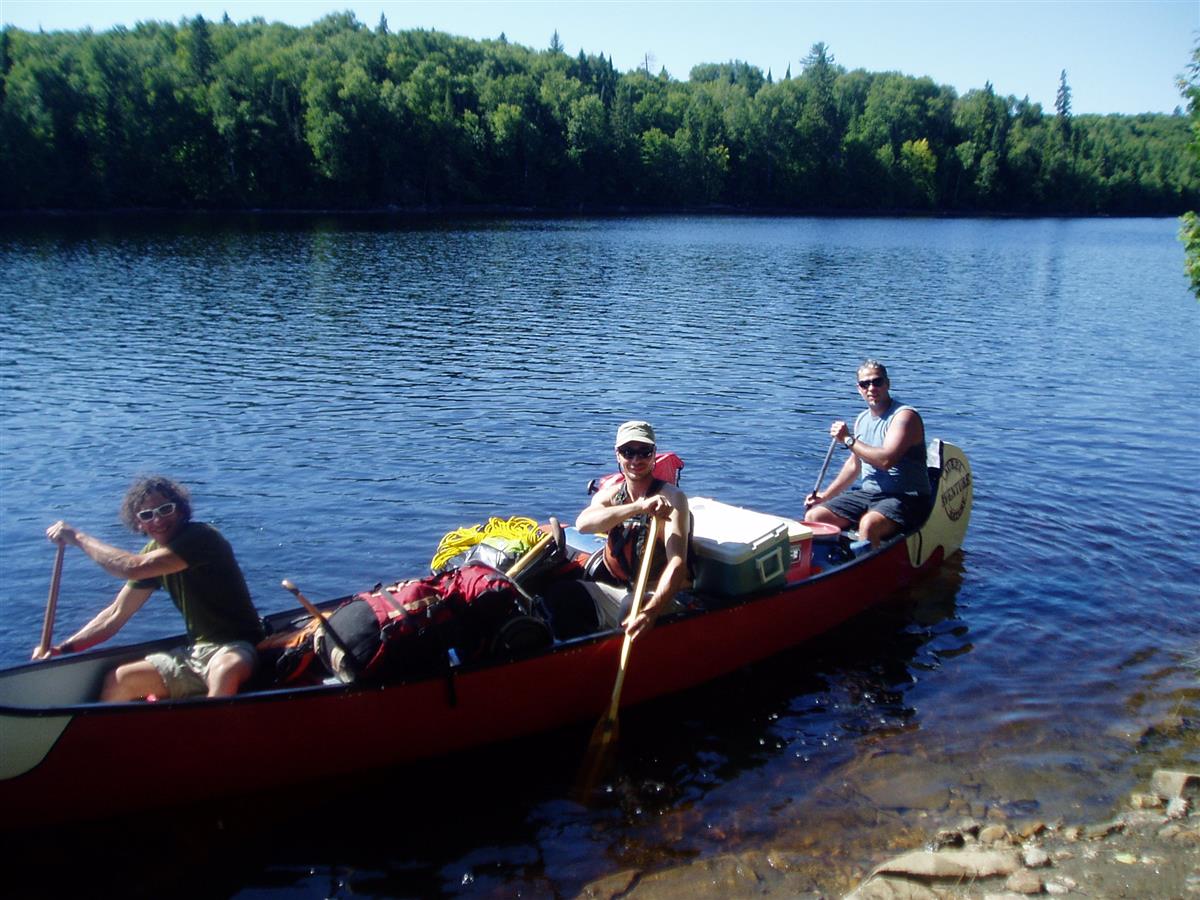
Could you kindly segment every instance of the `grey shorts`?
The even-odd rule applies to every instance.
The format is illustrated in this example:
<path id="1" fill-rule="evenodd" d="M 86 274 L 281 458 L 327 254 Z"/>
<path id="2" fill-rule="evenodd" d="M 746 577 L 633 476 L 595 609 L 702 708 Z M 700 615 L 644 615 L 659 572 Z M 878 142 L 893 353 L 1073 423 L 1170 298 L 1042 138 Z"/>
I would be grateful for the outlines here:
<path id="1" fill-rule="evenodd" d="M 931 506 L 931 499 L 905 495 L 896 496 L 851 489 L 822 503 L 829 511 L 849 521 L 851 528 L 857 528 L 859 521 L 866 512 L 873 511 L 896 523 L 902 531 L 909 531 L 921 525 L 928 514 Z"/>
<path id="2" fill-rule="evenodd" d="M 235 652 L 253 665 L 257 665 L 257 652 L 253 644 L 242 641 L 223 644 L 201 641 L 194 644 L 177 647 L 165 652 L 152 653 L 145 658 L 157 671 L 166 685 L 171 699 L 175 699 L 208 694 L 208 685 L 206 679 L 212 660 L 223 651 Z"/>

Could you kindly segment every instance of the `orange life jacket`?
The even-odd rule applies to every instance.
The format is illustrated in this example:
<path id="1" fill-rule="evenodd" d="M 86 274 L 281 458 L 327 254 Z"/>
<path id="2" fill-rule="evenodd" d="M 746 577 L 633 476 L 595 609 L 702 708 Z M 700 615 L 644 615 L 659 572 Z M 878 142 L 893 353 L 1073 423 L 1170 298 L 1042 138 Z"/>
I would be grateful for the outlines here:
<path id="1" fill-rule="evenodd" d="M 633 587 L 645 550 L 645 545 L 649 530 L 649 516 L 637 515 L 627 519 L 609 531 L 604 549 L 604 563 L 610 575 L 619 582 Z M 657 546 L 651 550 L 656 554 L 651 563 L 650 577 L 653 582 L 665 565 L 664 555 Z M 622 483 L 612 498 L 612 505 L 620 505 L 630 502 L 628 484 Z M 660 491 L 665 482 L 654 477 L 646 495 L 653 496 Z"/>

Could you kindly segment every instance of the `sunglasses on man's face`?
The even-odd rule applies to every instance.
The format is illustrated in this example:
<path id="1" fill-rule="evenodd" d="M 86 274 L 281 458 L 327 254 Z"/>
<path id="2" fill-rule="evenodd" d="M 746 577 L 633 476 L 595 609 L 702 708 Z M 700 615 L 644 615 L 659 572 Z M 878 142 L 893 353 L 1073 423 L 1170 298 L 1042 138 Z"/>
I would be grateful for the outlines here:
<path id="1" fill-rule="evenodd" d="M 881 386 L 886 382 L 885 378 L 877 376 L 869 379 L 861 380 L 857 382 L 860 389 L 866 389 L 870 387 L 877 387 Z"/>
<path id="2" fill-rule="evenodd" d="M 655 450 L 653 446 L 642 448 L 637 448 L 629 446 L 618 447 L 618 452 L 625 460 L 642 459 L 646 459 L 650 457 L 654 454 Z"/>
<path id="3" fill-rule="evenodd" d="M 177 505 L 175 502 L 167 502 L 156 507 L 137 511 L 136 517 L 139 521 L 148 522 L 156 518 L 164 518 L 174 513 Z"/>

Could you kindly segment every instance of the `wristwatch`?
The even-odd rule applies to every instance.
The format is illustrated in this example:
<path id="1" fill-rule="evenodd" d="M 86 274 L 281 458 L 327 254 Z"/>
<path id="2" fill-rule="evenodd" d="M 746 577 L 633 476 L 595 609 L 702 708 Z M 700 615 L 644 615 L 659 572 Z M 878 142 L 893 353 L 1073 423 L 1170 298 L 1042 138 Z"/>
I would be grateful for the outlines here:
<path id="1" fill-rule="evenodd" d="M 856 442 L 856 438 L 851 435 L 847 435 L 843 440 L 843 444 L 848 450 L 853 448 L 853 447 Z"/>

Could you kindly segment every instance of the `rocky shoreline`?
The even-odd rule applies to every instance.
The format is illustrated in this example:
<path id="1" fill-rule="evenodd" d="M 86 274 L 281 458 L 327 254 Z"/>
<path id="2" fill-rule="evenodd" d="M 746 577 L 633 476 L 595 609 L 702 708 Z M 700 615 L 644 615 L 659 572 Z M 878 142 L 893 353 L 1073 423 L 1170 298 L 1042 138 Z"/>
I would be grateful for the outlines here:
<path id="1" fill-rule="evenodd" d="M 1181 898 L 1200 895 L 1200 774 L 1161 769 L 1153 774 L 1148 791 L 1132 794 L 1127 809 L 1109 821 L 1090 825 L 1051 824 L 1035 820 L 1023 823 L 965 820 L 956 827 L 937 831 L 925 849 L 906 852 L 879 865 L 843 900 L 1011 900 L 1033 896 L 1104 898 Z M 810 868 L 788 852 L 773 850 L 724 855 L 656 873 L 627 870 L 588 885 L 579 896 L 587 898 L 729 898 L 771 896 L 825 900 L 831 896 L 814 889 Z"/>

